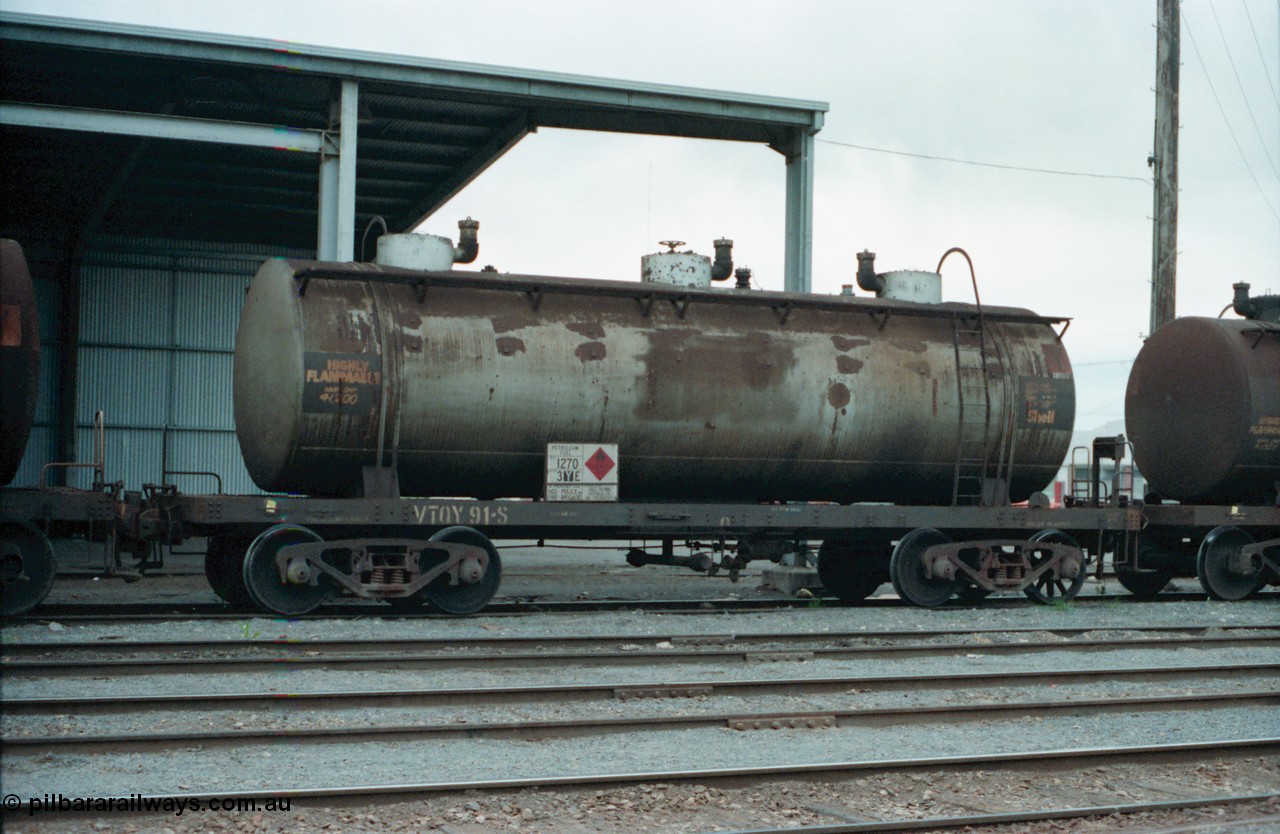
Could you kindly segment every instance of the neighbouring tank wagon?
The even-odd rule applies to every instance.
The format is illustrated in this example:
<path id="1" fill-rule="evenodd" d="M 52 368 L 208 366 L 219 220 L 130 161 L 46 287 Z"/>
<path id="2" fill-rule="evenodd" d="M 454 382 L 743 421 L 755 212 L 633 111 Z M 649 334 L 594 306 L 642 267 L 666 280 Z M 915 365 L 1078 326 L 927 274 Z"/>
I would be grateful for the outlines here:
<path id="1" fill-rule="evenodd" d="M 39 387 L 40 347 L 38 316 L 34 289 L 23 251 L 15 240 L 0 240 L 0 484 L 7 484 L 13 480 L 25 452 L 36 408 Z"/>
<path id="2" fill-rule="evenodd" d="M 1183 317 L 1166 324 L 1149 338 L 1136 358 L 1128 382 L 1125 404 L 1127 430 L 1134 447 L 1135 460 L 1153 492 L 1168 499 L 1190 503 L 1275 503 L 1280 473 L 1280 307 L 1275 296 L 1250 299 L 1248 284 L 1236 284 L 1235 310 L 1248 318 Z"/>
<path id="3" fill-rule="evenodd" d="M 1136 594 L 1153 595 L 1175 575 L 1195 573 L 1208 593 L 1219 599 L 1240 599 L 1251 595 L 1270 582 L 1280 582 L 1280 355 L 1280 296 L 1250 297 L 1250 284 L 1236 283 L 1231 307 L 1241 318 L 1182 317 L 1165 325 L 1149 338 L 1133 363 L 1125 398 L 1126 427 L 1133 446 L 1133 457 L 1150 487 L 1144 512 L 1151 525 L 1149 534 L 1134 552 L 1132 565 L 1141 571 L 1121 574 Z M 1205 505 L 1226 510 L 1204 510 Z"/>

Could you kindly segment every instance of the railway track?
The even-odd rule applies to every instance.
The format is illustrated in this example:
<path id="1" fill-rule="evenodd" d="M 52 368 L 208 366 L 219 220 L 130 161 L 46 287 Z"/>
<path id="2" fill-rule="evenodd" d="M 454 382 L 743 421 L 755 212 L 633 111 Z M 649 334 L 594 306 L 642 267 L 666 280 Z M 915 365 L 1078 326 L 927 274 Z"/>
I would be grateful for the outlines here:
<path id="1" fill-rule="evenodd" d="M 857 821 L 840 824 L 818 826 L 740 829 L 723 834 L 794 834 L 800 830 L 808 834 L 854 834 L 861 832 L 971 830 L 979 826 L 1002 826 L 1011 824 L 1045 822 L 1054 824 L 1055 829 L 1062 829 L 1061 822 L 1091 817 L 1106 817 L 1113 823 L 1116 816 L 1145 815 L 1189 810 L 1224 809 L 1234 806 L 1263 804 L 1280 796 L 1274 792 L 1234 796 L 1208 796 L 1185 800 L 1098 805 L 1066 808 L 1039 809 L 1004 813 L 994 813 L 910 819 Z M 1280 813 L 1265 813 L 1265 807 L 1262 814 L 1225 819 L 1209 819 L 1198 825 L 1176 827 L 1157 832 L 1146 829 L 1146 834 L 1193 834 L 1200 831 L 1259 831 L 1269 831 L 1280 824 Z"/>
<path id="2" fill-rule="evenodd" d="M 895 597 L 874 597 L 849 607 L 833 596 L 816 595 L 804 598 L 750 599 L 677 599 L 655 600 L 604 599 L 582 600 L 496 600 L 479 612 L 486 617 L 515 617 L 533 614 L 563 613 L 576 614 L 622 611 L 639 611 L 695 614 L 800 609 L 820 607 L 859 608 L 909 608 L 913 606 Z M 40 623 L 55 620 L 65 623 L 170 621 L 175 619 L 190 620 L 242 620 L 249 616 L 271 617 L 256 612 L 236 611 L 221 603 L 155 602 L 132 602 L 127 603 L 46 603 L 25 617 L 11 618 L 13 624 Z M 376 617 L 382 619 L 451 619 L 455 617 L 427 609 L 411 612 L 398 611 L 380 603 L 351 601 L 327 604 L 308 617 L 318 619 L 347 619 Z M 936 610 L 1022 608 L 1032 605 L 1023 595 L 993 596 L 976 603 L 953 601 Z M 1080 594 L 1071 600 L 1070 605 L 1117 604 L 1148 604 L 1127 593 L 1115 594 Z M 1158 602 L 1205 601 L 1209 596 L 1200 592 L 1160 593 Z M 1280 600 L 1280 592 L 1264 592 L 1257 595 L 1258 600 Z"/>
<path id="3" fill-rule="evenodd" d="M 306 788 L 175 793 L 137 793 L 139 799 L 168 798 L 193 800 L 224 799 L 269 799 L 273 798 L 320 799 L 388 798 L 430 793 L 505 792 L 523 789 L 598 788 L 646 782 L 716 784 L 745 784 L 789 778 L 816 780 L 846 778 L 863 772 L 941 770 L 952 772 L 1030 765 L 1054 767 L 1133 763 L 1167 763 L 1191 761 L 1209 754 L 1222 758 L 1249 757 L 1280 752 L 1280 736 L 1224 739 L 1182 744 L 1101 746 L 1066 749 L 1036 749 L 1012 753 L 829 761 L 792 765 L 630 771 L 508 779 L 442 780 Z M 21 803 L 8 810 L 27 810 L 30 803 Z"/>
<path id="4" fill-rule="evenodd" d="M 78 785 L 154 798 L 292 798 L 318 805 L 439 796 L 438 810 L 462 796 L 506 798 L 519 791 L 610 793 L 662 783 L 711 791 L 745 790 L 775 797 L 780 783 L 818 789 L 928 772 L 947 785 L 1019 768 L 1063 778 L 1085 769 L 1183 769 L 1184 783 L 1195 787 L 1199 763 L 1213 760 L 1264 775 L 1280 767 L 1280 624 L 1253 624 L 1208 624 L 869 630 L 808 633 L 698 633 L 698 625 L 676 632 L 561 636 L 528 633 L 524 621 L 500 635 L 308 639 L 340 632 L 318 624 L 295 623 L 291 640 L 121 640 L 115 628 L 77 631 L 75 639 L 25 639 L 3 644 L 3 777 L 19 797 L 36 785 Z M 990 814 L 948 816 L 960 827 Z M 878 831 L 897 819 L 886 811 L 874 821 Z M 837 674 L 846 660 L 875 663 Z M 835 812 L 822 821 L 857 826 Z"/>
<path id="5" fill-rule="evenodd" d="M 979 640 L 997 636 L 1051 635 L 1062 638 L 1074 638 L 1097 632 L 1212 639 L 1226 636 L 1272 633 L 1280 637 L 1280 623 L 1273 625 L 1170 625 L 1103 628 L 1095 626 L 994 627 L 968 628 L 958 633 L 955 629 L 860 630 L 808 632 L 687 632 L 569 635 L 526 637 L 507 635 L 474 635 L 466 637 L 465 648 L 469 651 L 475 648 L 516 650 L 540 648 L 604 648 L 666 641 L 676 645 L 755 645 L 764 643 L 807 642 L 946 640 L 967 636 Z M 363 651 L 372 647 L 405 650 L 431 650 L 458 649 L 460 644 L 457 637 L 388 638 L 376 641 L 365 639 L 331 639 L 269 638 L 166 640 L 135 640 L 122 635 L 106 635 L 94 640 L 9 640 L 0 642 L 0 659 L 56 652 L 125 653 L 132 655 L 166 655 L 203 651 Z"/>
<path id="6" fill-rule="evenodd" d="M 914 635 L 899 633 L 882 645 L 829 645 L 867 639 L 865 635 L 772 634 L 768 635 L 688 635 L 656 640 L 650 636 L 636 636 L 610 650 L 570 639 L 571 649 L 556 648 L 557 639 L 547 639 L 539 650 L 520 650 L 505 646 L 502 638 L 480 641 L 413 640 L 313 642 L 216 641 L 131 644 L 6 644 L 0 671 L 9 676 L 100 676 L 104 673 L 201 675 L 212 673 L 260 672 L 283 666 L 302 668 L 351 669 L 547 668 L 567 664 L 578 666 L 657 666 L 731 662 L 762 663 L 967 656 L 974 653 L 1007 655 L 1049 652 L 1100 652 L 1138 648 L 1149 649 L 1235 647 L 1265 648 L 1280 645 L 1280 629 L 1264 629 L 1262 634 L 1233 633 L 1143 637 L 1139 638 L 960 642 L 955 643 L 895 642 Z M 89 656 L 73 659 L 8 659 L 12 653 L 30 654 L 37 649 L 42 655 L 76 652 Z M 161 657 L 104 657 L 107 653 L 165 654 Z M 476 645 L 501 646 L 502 650 L 476 651 Z M 360 651 L 343 655 L 325 653 L 358 647 Z M 739 645 L 755 643 L 767 647 L 753 650 Z M 193 656 L 196 651 L 215 652 L 218 656 Z M 423 646 L 435 650 L 423 654 Z"/>
<path id="7" fill-rule="evenodd" d="M 624 682 L 587 684 L 501 685 L 479 688 L 469 686 L 410 689 L 190 693 L 167 695 L 7 697 L 2 701 L 5 713 L 14 716 L 54 713 L 111 714 L 151 711 L 225 709 L 260 710 L 284 707 L 294 710 L 343 706 L 356 700 L 365 707 L 482 706 L 647 699 L 707 698 L 717 696 L 748 697 L 781 694 L 808 695 L 842 695 L 878 692 L 930 691 L 998 686 L 1056 686 L 1113 681 L 1136 683 L 1192 682 L 1209 678 L 1216 680 L 1280 677 L 1280 662 L 1200 665 L 1005 671 L 989 670 L 968 673 L 910 674 L 677 680 L 646 683 Z"/>
<path id="8" fill-rule="evenodd" d="M 702 728 L 723 728 L 736 731 L 799 729 L 817 730 L 863 726 L 890 728 L 912 722 L 948 723 L 966 721 L 1008 720 L 1062 713 L 1072 715 L 1169 710 L 1206 710 L 1224 707 L 1280 705 L 1280 687 L 1261 691 L 1200 693 L 1152 697 L 1116 697 L 1020 703 L 977 701 L 961 705 L 787 712 L 712 713 L 696 715 L 640 715 L 618 718 L 506 721 L 375 726 L 354 726 L 273 730 L 226 730 L 166 733 L 153 730 L 138 734 L 33 736 L 4 739 L 5 755 L 40 755 L 131 751 L 170 751 L 196 744 L 207 750 L 278 743 L 307 744 L 420 740 L 490 738 L 536 740 Z"/>

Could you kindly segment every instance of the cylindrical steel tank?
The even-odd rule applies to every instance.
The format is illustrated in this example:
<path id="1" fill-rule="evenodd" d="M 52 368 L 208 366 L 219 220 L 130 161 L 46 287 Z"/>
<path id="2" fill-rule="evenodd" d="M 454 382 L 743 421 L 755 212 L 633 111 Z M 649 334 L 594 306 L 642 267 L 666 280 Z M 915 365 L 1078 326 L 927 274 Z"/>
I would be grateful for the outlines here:
<path id="1" fill-rule="evenodd" d="M 619 444 L 620 498 L 630 500 L 807 500 L 945 503 L 951 499 L 961 435 L 956 339 L 968 374 L 966 443 L 985 404 L 973 388 L 973 306 L 931 305 L 851 297 L 688 289 L 641 283 L 470 273 L 423 273 L 365 264 L 327 264 L 273 259 L 258 271 L 246 299 L 236 341 L 234 386 L 237 432 L 249 473 L 263 489 L 319 495 L 353 495 L 361 481 L 361 467 L 395 458 L 404 495 L 499 497 L 541 495 L 547 442 Z M 1074 419 L 1074 390 L 1069 360 L 1049 321 L 1022 310 L 984 307 L 993 448 L 1012 438 L 1012 498 L 1019 501 L 1051 481 L 1065 456 Z"/>
<path id="2" fill-rule="evenodd" d="M 1126 430 L 1134 446 L 1134 459 L 1152 490 L 1167 498 L 1185 502 L 1214 503 L 1246 502 L 1271 498 L 1280 475 L 1280 339 L 1275 326 L 1251 320 L 1186 317 L 1164 325 L 1149 338 L 1136 358 L 1129 376 L 1125 402 Z"/>
<path id="3" fill-rule="evenodd" d="M 33 286 L 23 251 L 15 240 L 0 240 L 0 484 L 7 484 L 14 478 L 25 451 L 38 397 L 40 353 L 38 314 Z"/>

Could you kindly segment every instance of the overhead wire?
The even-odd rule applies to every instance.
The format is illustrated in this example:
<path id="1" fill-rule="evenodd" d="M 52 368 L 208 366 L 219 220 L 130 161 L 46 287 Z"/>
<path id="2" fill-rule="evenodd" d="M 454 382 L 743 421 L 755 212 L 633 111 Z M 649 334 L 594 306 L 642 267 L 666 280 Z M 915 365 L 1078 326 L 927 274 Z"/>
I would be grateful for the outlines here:
<path id="1" fill-rule="evenodd" d="M 1275 87 L 1272 82 L 1271 71 L 1267 64 L 1257 33 L 1248 8 L 1247 0 L 1241 0 L 1252 36 L 1257 50 L 1259 58 L 1264 70 L 1264 75 L 1278 110 L 1280 110 L 1280 95 L 1278 95 Z M 1280 4 L 1278 4 L 1278 11 L 1280 11 Z"/>
<path id="2" fill-rule="evenodd" d="M 1247 94 L 1236 65 L 1216 11 L 1216 7 L 1213 0 L 1209 0 L 1209 5 L 1222 41 L 1228 60 L 1247 111 L 1263 149 L 1264 154 L 1276 178 L 1280 182 L 1280 173 L 1277 169 L 1270 153 L 1267 149 L 1267 143 L 1258 124 Z"/>
<path id="3" fill-rule="evenodd" d="M 867 151 L 937 161 L 1008 170 L 1053 175 L 1134 181 L 1150 186 L 1153 182 L 1147 178 L 1113 174 L 1061 170 L 1022 166 L 933 155 L 870 146 L 827 139 L 817 138 L 816 142 Z"/>
<path id="4" fill-rule="evenodd" d="M 1261 197 L 1272 215 L 1280 223 L 1280 218 L 1253 170 L 1225 111 L 1193 34 L 1188 18 L 1184 15 L 1182 19 L 1182 23 L 1186 30 L 1211 92 L 1228 132 L 1237 148 L 1246 169 L 1258 190 Z"/>

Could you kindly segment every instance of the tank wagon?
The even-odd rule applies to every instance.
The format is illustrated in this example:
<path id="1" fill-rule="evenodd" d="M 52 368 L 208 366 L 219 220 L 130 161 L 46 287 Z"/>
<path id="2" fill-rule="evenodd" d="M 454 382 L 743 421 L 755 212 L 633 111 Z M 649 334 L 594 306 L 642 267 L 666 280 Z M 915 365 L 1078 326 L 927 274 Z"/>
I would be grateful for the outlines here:
<path id="1" fill-rule="evenodd" d="M 34 289 L 22 247 L 15 241 L 2 238 L 0 242 L 0 485 L 10 483 L 18 470 L 27 445 L 38 398 L 40 360 L 39 326 Z M 0 613 L 10 613 L 19 607 L 10 602 L 11 598 L 42 600 L 54 582 L 53 551 L 43 533 L 26 518 L 0 513 L 0 604 Z"/>
<path id="2" fill-rule="evenodd" d="M 1126 425 L 1133 444 L 1134 459 L 1150 486 L 1145 508 L 1149 531 L 1134 554 L 1136 573 L 1129 574 L 1136 593 L 1153 594 L 1175 574 L 1196 574 L 1208 594 L 1220 599 L 1242 599 L 1270 582 L 1280 582 L 1280 512 L 1277 508 L 1280 479 L 1280 296 L 1250 297 L 1250 284 L 1236 283 L 1232 307 L 1243 319 L 1184 317 L 1168 323 L 1149 338 L 1135 360 L 1125 394 Z"/>
<path id="3" fill-rule="evenodd" d="M 961 305 L 875 299 L 778 297 L 774 293 L 479 273 L 435 274 L 387 266 L 274 260 L 262 266 L 248 291 L 237 336 L 234 397 L 238 439 L 251 475 L 263 490 L 335 497 L 364 495 L 363 471 L 385 465 L 405 496 L 455 495 L 482 498 L 541 497 L 547 442 L 618 444 L 621 456 L 620 501 L 886 501 L 901 504 L 949 504 L 957 462 L 979 444 L 1013 450 L 1001 471 L 1011 500 L 1023 501 L 1054 478 L 1069 444 L 1075 406 L 1070 364 L 1050 321 L 1024 310 L 984 307 L 981 354 L 974 311 Z"/>
<path id="4" fill-rule="evenodd" d="M 36 408 L 39 387 L 40 343 L 36 301 L 32 282 L 23 251 L 15 240 L 0 240 L 0 389 L 3 393 L 0 403 L 0 485 L 11 482 L 19 467 L 26 447 Z"/>
<path id="5" fill-rule="evenodd" d="M 1166 531 L 1145 513 L 1169 508 L 1143 505 L 1095 478 L 1070 507 L 1052 508 L 1042 492 L 1066 454 L 1074 418 L 1073 373 L 1060 337 L 1068 321 L 979 302 L 942 303 L 940 270 L 877 272 L 871 252 L 858 254 L 857 284 L 869 294 L 829 296 L 753 290 L 748 271 L 733 269 L 731 240 L 716 240 L 714 259 L 670 245 L 642 259 L 642 281 L 603 281 L 454 270 L 477 255 L 477 223 L 467 220 L 458 242 L 424 236 L 383 236 L 376 263 L 266 262 L 249 287 L 236 340 L 234 392 L 237 433 L 248 471 L 267 495 L 191 495 L 161 484 L 133 493 L 99 482 L 93 490 L 0 490 L 6 553 L 18 553 L 20 579 L 50 561 L 47 537 L 71 526 L 92 527 L 120 560 L 132 556 L 145 566 L 148 547 L 207 539 L 206 573 L 215 592 L 232 604 L 290 616 L 306 613 L 337 593 L 462 614 L 480 610 L 499 588 L 502 562 L 495 541 L 535 538 L 641 540 L 662 546 L 659 554 L 633 549 L 628 561 L 670 563 L 675 541 L 699 541 L 731 575 L 752 559 L 775 559 L 819 540 L 818 572 L 829 591 L 852 603 L 889 581 L 911 603 L 934 607 L 958 595 L 1018 589 L 1039 603 L 1072 598 L 1105 552 L 1134 579 L 1159 576 L 1149 556 Z M 548 443 L 617 445 L 618 501 L 545 501 Z M 28 609 L 44 598 L 29 582 L 5 584 L 5 614 Z M 1120 458 L 1127 444 L 1117 437 L 1094 445 L 1099 456 Z"/>

